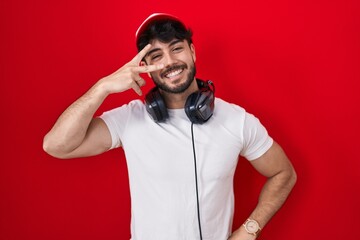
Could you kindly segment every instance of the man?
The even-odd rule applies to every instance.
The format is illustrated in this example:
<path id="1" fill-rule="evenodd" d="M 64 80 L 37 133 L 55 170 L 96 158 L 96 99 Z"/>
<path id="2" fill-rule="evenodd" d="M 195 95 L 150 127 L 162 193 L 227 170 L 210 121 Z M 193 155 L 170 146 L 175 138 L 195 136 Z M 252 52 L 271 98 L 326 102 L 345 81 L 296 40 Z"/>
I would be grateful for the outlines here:
<path id="1" fill-rule="evenodd" d="M 139 52 L 132 60 L 115 72 L 99 80 L 92 88 L 69 107 L 59 118 L 51 130 L 44 138 L 44 150 L 57 158 L 72 158 L 96 155 L 120 146 L 124 149 L 128 165 L 132 208 L 131 230 L 132 240 L 175 240 L 196 239 L 219 240 L 249 240 L 256 239 L 262 229 L 282 205 L 296 182 L 296 174 L 290 162 L 279 145 L 268 135 L 266 130 L 254 116 L 246 112 L 243 108 L 214 97 L 212 84 L 195 78 L 196 70 L 195 66 L 196 56 L 191 32 L 180 19 L 168 14 L 153 14 L 143 22 L 135 35 Z M 258 204 L 247 220 L 235 232 L 231 232 L 234 207 L 233 178 L 239 154 L 248 159 L 257 171 L 268 178 L 261 192 Z M 157 87 L 146 96 L 146 103 L 136 100 L 105 113 L 100 117 L 92 117 L 108 94 L 118 93 L 132 89 L 141 96 L 141 88 L 145 83 L 140 74 L 148 73 Z"/>

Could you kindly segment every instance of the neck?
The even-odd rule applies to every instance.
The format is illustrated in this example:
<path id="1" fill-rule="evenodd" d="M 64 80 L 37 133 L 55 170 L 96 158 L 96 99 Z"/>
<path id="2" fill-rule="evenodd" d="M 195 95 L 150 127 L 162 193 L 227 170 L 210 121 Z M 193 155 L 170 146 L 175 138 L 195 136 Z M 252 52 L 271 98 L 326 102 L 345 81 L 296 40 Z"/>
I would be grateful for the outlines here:
<path id="1" fill-rule="evenodd" d="M 198 86 L 196 81 L 194 78 L 194 80 L 188 89 L 187 89 L 182 93 L 178 93 L 178 94 L 161 91 L 161 93 L 166 103 L 167 108 L 172 109 L 179 109 L 184 108 L 186 101 L 189 95 L 198 90 Z"/>

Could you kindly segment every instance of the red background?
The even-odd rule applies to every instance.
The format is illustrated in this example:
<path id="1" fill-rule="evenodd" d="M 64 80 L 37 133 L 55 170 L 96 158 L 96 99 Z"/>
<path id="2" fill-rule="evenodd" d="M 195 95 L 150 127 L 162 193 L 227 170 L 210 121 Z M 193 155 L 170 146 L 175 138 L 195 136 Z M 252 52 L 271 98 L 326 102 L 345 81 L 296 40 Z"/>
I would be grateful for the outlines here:
<path id="1" fill-rule="evenodd" d="M 37 239 L 129 239 L 130 203 L 126 165 L 122 150 L 118 149 L 96 157 L 72 160 L 57 160 L 42 151 L 42 139 L 63 110 L 102 77 L 114 71 L 132 58 L 136 54 L 134 35 L 138 25 L 152 12 L 169 12 L 179 16 L 193 29 L 197 58 L 198 77 L 215 81 L 218 96 L 242 106 L 259 117 L 270 133 L 283 147 L 297 170 L 298 183 L 285 205 L 264 230 L 262 239 L 359 239 L 358 231 L 360 207 L 359 182 L 360 163 L 358 156 L 360 110 L 359 106 L 360 54 L 360 31 L 359 4 L 357 0 L 288 1 L 284 0 L 228 1 L 215 2 L 203 1 L 89 1 L 1 0 L 0 5 L 0 53 L 1 103 L 0 200 L 0 240 Z M 247 162 L 241 158 L 236 174 L 236 213 L 234 226 L 238 227 L 254 207 L 263 178 L 257 175 Z M 127 102 L 137 96 L 131 91 L 110 96 L 101 107 L 99 113 Z M 149 80 L 145 92 L 153 86 Z"/>

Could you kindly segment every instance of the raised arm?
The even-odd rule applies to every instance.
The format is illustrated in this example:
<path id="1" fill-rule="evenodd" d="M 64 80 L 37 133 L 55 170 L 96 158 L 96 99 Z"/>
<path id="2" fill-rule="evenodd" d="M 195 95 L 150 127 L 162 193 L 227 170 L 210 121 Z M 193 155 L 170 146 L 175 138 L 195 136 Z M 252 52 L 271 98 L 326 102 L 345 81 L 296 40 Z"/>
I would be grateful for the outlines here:
<path id="1" fill-rule="evenodd" d="M 93 117 L 96 111 L 109 94 L 122 92 L 132 88 L 137 94 L 142 95 L 141 88 L 146 82 L 140 76 L 141 73 L 147 73 L 160 70 L 164 65 L 157 65 L 139 66 L 140 62 L 147 53 L 151 46 L 150 44 L 141 51 L 129 62 L 113 73 L 101 79 L 88 91 L 81 97 L 67 108 L 60 116 L 50 131 L 45 135 L 43 143 L 43 147 L 46 152 L 51 155 L 58 158 L 68 158 L 83 157 L 95 155 L 105 152 L 111 147 L 111 138 L 110 133 L 102 119 Z"/>
<path id="2" fill-rule="evenodd" d="M 257 206 L 256 207 L 249 217 L 249 219 L 256 220 L 259 224 L 261 229 L 263 228 L 284 203 L 296 182 L 297 177 L 294 168 L 282 149 L 275 141 L 271 147 L 262 157 L 250 162 L 258 172 L 267 177 L 267 181 L 262 189 Z M 229 240 L 251 240 L 256 239 L 256 236 L 247 233 L 243 225 L 238 230 L 233 233 Z"/>

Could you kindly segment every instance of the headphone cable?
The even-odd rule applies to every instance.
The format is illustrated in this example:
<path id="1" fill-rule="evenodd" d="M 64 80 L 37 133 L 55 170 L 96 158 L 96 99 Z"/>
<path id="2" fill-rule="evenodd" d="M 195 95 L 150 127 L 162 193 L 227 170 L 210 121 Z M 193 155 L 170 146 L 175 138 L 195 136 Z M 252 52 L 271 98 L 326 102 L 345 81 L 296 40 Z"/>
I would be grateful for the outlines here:
<path id="1" fill-rule="evenodd" d="M 202 233 L 200 217 L 200 209 L 199 198 L 198 185 L 197 168 L 196 158 L 195 145 L 194 136 L 193 127 L 194 123 L 192 121 L 191 126 L 192 143 L 193 149 L 194 160 L 195 176 L 196 193 L 197 207 L 197 213 L 199 229 L 200 239 L 200 240 L 204 239 L 202 237 Z"/>

